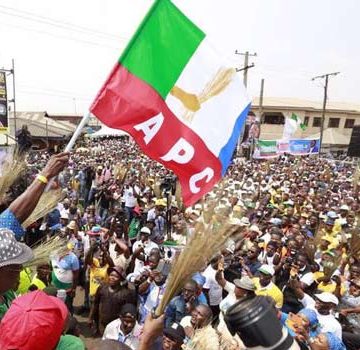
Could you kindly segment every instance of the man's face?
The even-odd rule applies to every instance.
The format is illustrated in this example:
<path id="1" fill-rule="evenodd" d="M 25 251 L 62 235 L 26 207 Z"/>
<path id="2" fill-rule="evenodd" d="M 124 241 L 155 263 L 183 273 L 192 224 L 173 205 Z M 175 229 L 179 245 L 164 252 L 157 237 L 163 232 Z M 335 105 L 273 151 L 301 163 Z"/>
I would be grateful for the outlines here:
<path id="1" fill-rule="evenodd" d="M 184 298 L 186 302 L 190 301 L 194 298 L 196 297 L 196 287 L 191 284 L 187 283 L 184 287 L 182 293 Z"/>
<path id="2" fill-rule="evenodd" d="M 124 333 L 126 335 L 130 333 L 133 329 L 135 327 L 136 321 L 135 317 L 133 315 L 129 314 L 124 314 L 126 315 L 120 316 L 121 324 L 121 329 Z"/>
<path id="3" fill-rule="evenodd" d="M 194 328 L 201 328 L 205 326 L 208 321 L 208 315 L 207 311 L 204 306 L 199 305 L 192 311 L 191 318 L 191 323 Z"/>
<path id="4" fill-rule="evenodd" d="M 180 350 L 182 347 L 182 343 L 175 341 L 169 338 L 165 335 L 163 335 L 163 346 L 162 350 Z"/>
<path id="5" fill-rule="evenodd" d="M 252 247 L 248 252 L 247 256 L 248 256 L 249 259 L 253 259 L 257 258 L 258 254 L 258 250 L 256 248 Z"/>
<path id="6" fill-rule="evenodd" d="M 305 267 L 307 264 L 306 258 L 302 256 L 299 256 L 296 261 L 296 265 L 301 269 Z"/>
<path id="7" fill-rule="evenodd" d="M 10 266 L 5 266 L 0 268 L 0 293 L 3 293 L 11 289 L 17 289 L 18 284 L 20 279 L 20 273 L 22 269 L 22 265 L 8 265 Z"/>
<path id="8" fill-rule="evenodd" d="M 330 303 L 326 303 L 321 301 L 322 300 L 316 299 L 315 307 L 319 314 L 323 315 L 327 315 L 333 307 L 334 306 Z"/>
<path id="9" fill-rule="evenodd" d="M 259 278 L 259 282 L 262 287 L 266 287 L 271 281 L 272 277 L 271 275 L 263 274 L 265 273 L 260 273 Z"/>

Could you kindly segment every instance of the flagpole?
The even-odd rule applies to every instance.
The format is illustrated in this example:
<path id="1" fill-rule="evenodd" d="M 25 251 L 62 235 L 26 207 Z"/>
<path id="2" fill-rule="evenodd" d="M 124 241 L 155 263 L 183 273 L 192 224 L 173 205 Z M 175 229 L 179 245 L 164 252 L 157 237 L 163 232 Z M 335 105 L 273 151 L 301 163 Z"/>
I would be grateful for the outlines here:
<path id="1" fill-rule="evenodd" d="M 89 110 L 88 112 L 85 113 L 82 118 L 76 129 L 67 145 L 64 151 L 66 152 L 70 152 L 72 149 L 76 141 L 80 135 L 82 131 L 82 130 L 85 126 L 90 118 L 91 114 Z"/>

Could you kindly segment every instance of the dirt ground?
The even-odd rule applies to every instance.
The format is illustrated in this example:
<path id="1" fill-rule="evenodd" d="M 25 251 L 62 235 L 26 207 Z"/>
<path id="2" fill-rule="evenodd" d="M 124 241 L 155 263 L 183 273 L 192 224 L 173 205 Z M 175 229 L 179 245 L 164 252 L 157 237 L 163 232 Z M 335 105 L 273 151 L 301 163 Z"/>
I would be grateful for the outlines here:
<path id="1" fill-rule="evenodd" d="M 74 307 L 75 311 L 74 316 L 77 320 L 79 322 L 79 326 L 81 331 L 81 338 L 84 342 L 86 346 L 86 349 L 91 350 L 97 350 L 97 346 L 101 338 L 94 338 L 92 337 L 90 328 L 88 326 L 88 314 L 86 314 L 78 315 L 77 312 L 76 312 L 83 303 L 84 297 L 84 291 L 80 288 L 78 288 L 76 292 L 76 296 L 74 302 Z"/>

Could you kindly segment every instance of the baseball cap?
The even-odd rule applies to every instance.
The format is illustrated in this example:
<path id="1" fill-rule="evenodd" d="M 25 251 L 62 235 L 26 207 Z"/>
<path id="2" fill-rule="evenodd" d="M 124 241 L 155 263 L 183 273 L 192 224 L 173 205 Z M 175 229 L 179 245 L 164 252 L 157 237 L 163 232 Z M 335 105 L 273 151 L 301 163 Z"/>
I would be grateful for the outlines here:
<path id="1" fill-rule="evenodd" d="M 240 279 L 236 279 L 232 282 L 234 283 L 236 287 L 246 290 L 251 291 L 255 291 L 256 287 L 254 283 L 248 276 L 245 276 Z"/>
<path id="2" fill-rule="evenodd" d="M 326 212 L 328 213 L 326 214 L 328 218 L 333 219 L 339 218 L 338 217 L 338 216 L 335 211 L 328 211 L 330 212 Z"/>
<path id="3" fill-rule="evenodd" d="M 181 325 L 177 323 L 173 323 L 170 327 L 168 327 L 163 330 L 163 334 L 167 337 L 174 341 L 181 343 L 183 343 L 183 342 L 185 338 L 185 333 L 184 329 Z"/>
<path id="4" fill-rule="evenodd" d="M 341 210 L 349 211 L 350 209 L 348 205 L 345 204 L 341 206 L 340 209 Z"/>
<path id="5" fill-rule="evenodd" d="M 55 297 L 49 296 L 42 291 L 37 290 L 26 294 L 14 300 L 10 308 L 2 320 L 0 327 L 0 349 L 7 349 L 38 350 L 54 349 L 59 341 L 61 335 L 68 315 L 68 310 L 64 303 L 59 299 Z"/>
<path id="6" fill-rule="evenodd" d="M 150 235 L 151 234 L 151 230 L 147 227 L 145 226 L 141 228 L 140 233 L 144 233 Z"/>
<path id="7" fill-rule="evenodd" d="M 111 272 L 115 272 L 123 279 L 127 278 L 126 277 L 126 275 L 123 269 L 119 266 L 115 266 L 113 267 L 109 267 L 107 271 L 107 272 L 109 276 Z"/>
<path id="8" fill-rule="evenodd" d="M 269 265 L 265 264 L 261 266 L 258 270 L 260 272 L 266 275 L 271 275 L 272 277 L 275 273 L 275 271 L 273 267 Z"/>
<path id="9" fill-rule="evenodd" d="M 334 294 L 327 292 L 322 292 L 324 293 L 316 294 L 315 293 L 315 297 L 321 301 L 325 303 L 331 303 L 337 305 L 339 304 L 339 300 L 338 299 Z"/>

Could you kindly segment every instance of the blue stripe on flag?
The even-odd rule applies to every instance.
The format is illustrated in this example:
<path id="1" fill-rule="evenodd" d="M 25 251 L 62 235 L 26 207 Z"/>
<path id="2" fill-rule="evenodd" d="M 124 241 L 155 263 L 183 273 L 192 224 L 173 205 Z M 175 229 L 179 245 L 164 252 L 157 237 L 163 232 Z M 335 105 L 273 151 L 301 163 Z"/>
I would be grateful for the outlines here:
<path id="1" fill-rule="evenodd" d="M 229 165 L 230 165 L 234 149 L 235 148 L 243 126 L 245 122 L 251 106 L 251 102 L 242 112 L 238 118 L 237 118 L 232 134 L 227 143 L 221 150 L 219 156 L 220 161 L 222 165 L 222 176 L 224 176 Z"/>

